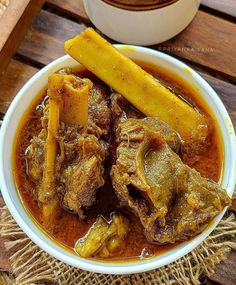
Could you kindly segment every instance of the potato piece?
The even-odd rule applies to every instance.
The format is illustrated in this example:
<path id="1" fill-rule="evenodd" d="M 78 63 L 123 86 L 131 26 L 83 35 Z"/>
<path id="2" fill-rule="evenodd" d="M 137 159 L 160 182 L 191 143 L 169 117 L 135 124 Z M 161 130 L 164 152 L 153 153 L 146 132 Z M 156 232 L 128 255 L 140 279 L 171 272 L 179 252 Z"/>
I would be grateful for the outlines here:
<path id="1" fill-rule="evenodd" d="M 113 234 L 115 233 L 113 232 L 109 232 L 109 226 L 105 219 L 103 217 L 99 216 L 96 221 L 91 228 L 87 235 L 76 244 L 75 248 L 78 253 L 83 257 L 90 257 L 92 256 L 103 247 L 108 235 Z"/>
<path id="2" fill-rule="evenodd" d="M 149 74 L 128 58 L 124 56 L 115 48 L 92 29 L 88 27 L 84 32 L 72 39 L 65 42 L 65 50 L 68 54 L 87 68 L 93 73 L 122 95 L 138 109 L 148 116 L 154 116 L 164 121 L 177 131 L 178 131 L 184 140 L 188 140 L 191 136 L 192 130 L 196 129 L 199 125 L 206 125 L 207 121 L 205 117 L 197 112 L 190 106 L 176 96 L 163 86 Z"/>
<path id="3" fill-rule="evenodd" d="M 129 231 L 129 223 L 122 215 L 114 214 L 112 216 L 112 222 L 110 225 L 110 230 L 114 228 L 116 229 L 116 233 L 107 243 L 107 249 L 110 254 L 111 255 L 119 249 L 125 242 L 124 240 L 127 235 L 127 234 Z"/>
<path id="4" fill-rule="evenodd" d="M 126 237 L 129 231 L 129 224 L 127 219 L 123 216 L 119 214 L 112 214 L 112 220 L 108 223 L 102 216 L 98 216 L 95 222 L 90 229 L 84 238 L 80 239 L 75 246 L 75 250 L 83 257 L 92 257 L 96 255 L 102 258 L 107 258 L 113 255 L 113 253 L 120 249 L 124 248 L 125 241 L 125 237 Z"/>

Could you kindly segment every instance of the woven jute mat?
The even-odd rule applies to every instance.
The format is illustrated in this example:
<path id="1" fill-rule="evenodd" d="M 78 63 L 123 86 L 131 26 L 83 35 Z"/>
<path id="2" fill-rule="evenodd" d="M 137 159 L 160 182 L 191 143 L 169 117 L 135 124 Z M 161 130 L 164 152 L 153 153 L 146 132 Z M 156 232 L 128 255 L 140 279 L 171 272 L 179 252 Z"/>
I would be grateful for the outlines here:
<path id="1" fill-rule="evenodd" d="M 11 276 L 0 274 L 0 284 L 2 279 L 7 280 L 5 284 L 29 285 L 38 284 L 59 284 L 64 285 L 87 284 L 91 285 L 100 284 L 108 285 L 112 284 L 117 285 L 150 284 L 164 284 L 168 285 L 177 284 L 181 284 L 185 285 L 190 284 L 202 284 L 204 277 L 209 276 L 214 273 L 214 269 L 219 262 L 225 259 L 231 249 L 236 249 L 236 220 L 234 214 L 229 214 L 225 217 L 214 231 L 203 243 L 190 253 L 170 265 L 146 273 L 129 275 L 108 275 L 91 273 L 67 265 L 49 255 L 32 242 L 24 233 L 17 224 L 6 207 L 0 208 L 0 236 L 6 240 L 5 245 L 6 249 L 14 252 L 10 258 L 11 268 Z"/>

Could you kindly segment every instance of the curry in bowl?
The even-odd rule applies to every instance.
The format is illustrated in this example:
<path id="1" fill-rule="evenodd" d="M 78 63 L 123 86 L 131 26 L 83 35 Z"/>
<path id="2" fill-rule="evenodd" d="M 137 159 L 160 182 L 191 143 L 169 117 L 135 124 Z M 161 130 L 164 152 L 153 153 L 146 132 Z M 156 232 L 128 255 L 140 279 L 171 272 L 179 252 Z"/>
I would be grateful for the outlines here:
<path id="1" fill-rule="evenodd" d="M 24 203 L 32 215 L 53 238 L 81 257 L 102 259 L 127 260 L 155 256 L 179 243 L 190 239 L 203 231 L 214 218 L 230 203 L 230 199 L 218 183 L 221 175 L 223 156 L 217 124 L 210 112 L 193 88 L 177 77 L 150 64 L 139 62 L 135 64 L 120 54 L 92 30 L 88 29 L 76 38 L 66 43 L 65 49 L 72 56 L 78 59 L 86 67 L 64 68 L 49 77 L 48 85 L 31 105 L 20 124 L 15 143 L 14 167 L 16 183 Z"/>

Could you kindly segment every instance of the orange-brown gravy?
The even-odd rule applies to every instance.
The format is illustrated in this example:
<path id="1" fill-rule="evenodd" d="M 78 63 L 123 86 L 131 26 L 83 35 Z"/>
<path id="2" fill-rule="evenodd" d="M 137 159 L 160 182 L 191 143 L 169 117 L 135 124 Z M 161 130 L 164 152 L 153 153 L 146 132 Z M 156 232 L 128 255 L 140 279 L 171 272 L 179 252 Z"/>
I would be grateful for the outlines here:
<path id="1" fill-rule="evenodd" d="M 96 204 L 91 207 L 87 212 L 87 216 L 84 221 L 80 220 L 77 216 L 70 213 L 61 208 L 58 211 L 57 217 L 52 227 L 45 229 L 56 241 L 65 245 L 68 249 L 73 251 L 74 245 L 79 238 L 83 237 L 94 222 L 98 214 L 108 218 L 111 212 L 118 211 L 124 214 L 130 220 L 132 228 L 128 235 L 126 249 L 121 256 L 117 256 L 116 260 L 127 260 L 137 258 L 141 255 L 157 255 L 177 245 L 171 245 L 159 246 L 148 243 L 143 233 L 143 230 L 138 218 L 126 209 L 120 208 L 118 200 L 114 193 L 110 179 L 107 174 L 106 180 L 106 184 L 98 191 Z M 24 117 L 21 121 L 15 140 L 15 145 L 13 161 L 16 183 L 19 192 L 25 206 L 41 226 L 42 222 L 41 212 L 36 199 L 34 197 L 34 190 L 36 186 L 27 174 L 27 164 L 25 156 L 25 152 L 30 143 L 31 138 L 39 133 L 41 126 L 40 118 L 42 115 L 41 105 L 46 95 L 45 89 L 39 95 L 36 102 L 32 103 Z M 223 155 L 221 151 L 221 140 L 216 123 L 210 112 L 205 106 L 196 90 L 174 75 L 158 69 L 151 65 L 140 63 L 141 66 L 155 77 L 178 96 L 183 98 L 206 115 L 211 119 L 213 131 L 211 138 L 211 142 L 206 153 L 202 157 L 194 166 L 203 176 L 208 177 L 218 182 L 221 174 Z M 87 71 L 79 68 L 75 73 L 83 77 L 88 77 L 92 80 L 104 84 Z M 109 169 L 110 166 L 108 162 L 105 168 Z M 191 161 L 185 161 L 188 165 Z"/>

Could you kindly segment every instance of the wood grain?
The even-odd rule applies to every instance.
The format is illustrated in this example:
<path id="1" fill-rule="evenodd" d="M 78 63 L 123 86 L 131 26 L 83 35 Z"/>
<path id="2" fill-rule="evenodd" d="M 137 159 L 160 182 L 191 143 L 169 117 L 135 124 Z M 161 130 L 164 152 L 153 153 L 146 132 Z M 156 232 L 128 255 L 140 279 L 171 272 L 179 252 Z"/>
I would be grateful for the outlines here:
<path id="1" fill-rule="evenodd" d="M 236 86 L 225 81 L 218 79 L 200 71 L 200 75 L 211 85 L 218 95 L 224 104 L 231 117 L 234 126 L 236 129 Z"/>
<path id="2" fill-rule="evenodd" d="M 45 65 L 49 63 L 53 60 L 65 54 L 64 51 L 64 41 L 78 34 L 87 27 L 83 24 L 78 24 L 74 22 L 51 13 L 47 11 L 41 10 L 41 11 L 34 21 L 25 38 L 18 49 L 18 53 L 26 59 L 35 63 L 41 66 Z"/>
<path id="3" fill-rule="evenodd" d="M 83 4 L 83 0 L 78 0 L 74 1 L 68 0 L 47 0 L 47 5 L 52 8 L 56 9 L 61 12 L 65 13 L 74 18 L 80 21 L 90 23 L 90 21 L 85 11 Z"/>
<path id="4" fill-rule="evenodd" d="M 39 70 L 35 68 L 21 62 L 17 60 L 12 59 L 10 62 L 6 71 L 2 78 L 0 78 L 0 111 L 1 113 L 5 113 L 8 107 L 15 96 L 19 90 L 26 82 L 30 77 L 38 71 Z"/>
<path id="5" fill-rule="evenodd" d="M 160 45 L 153 46 L 153 48 L 163 51 L 198 64 L 205 68 L 211 69 L 224 75 L 236 81 L 236 49 L 234 48 L 236 45 L 236 25 L 218 17 L 209 14 L 205 12 L 199 11 L 196 17 L 186 30 L 174 38 Z M 33 34 L 38 32 L 36 31 L 41 29 L 40 24 L 43 22 L 47 27 L 47 22 L 52 22 L 55 26 L 50 26 L 51 30 L 56 30 L 63 27 L 58 18 L 51 19 L 41 12 L 38 16 L 34 24 L 34 28 L 28 34 L 22 44 L 19 51 L 25 56 L 29 55 L 33 59 L 40 61 L 40 56 L 43 54 L 34 50 L 41 44 L 37 42 L 37 35 Z M 80 5 L 80 9 L 74 7 L 69 4 L 75 1 L 66 2 L 66 6 L 61 4 L 60 0 L 47 0 L 49 1 L 53 1 L 57 8 L 63 7 L 64 11 L 70 15 L 72 10 L 77 16 L 77 18 L 84 17 L 84 13 L 80 14 L 83 9 L 82 2 L 78 2 L 76 5 Z M 64 38 L 69 38 L 69 35 L 76 35 L 81 29 L 81 24 L 73 23 L 73 25 L 69 19 L 61 18 L 64 28 Z M 45 41 L 47 41 L 49 32 L 51 32 L 46 30 L 40 36 L 42 41 L 41 46 L 43 47 Z M 55 55 L 60 48 L 53 45 L 53 43 L 51 48 L 47 43 L 47 49 L 45 53 L 54 54 L 50 49 L 55 48 Z M 46 55 L 43 55 L 41 60 L 44 64 L 49 62 L 44 60 L 46 56 L 49 61 L 50 57 Z M 57 40 L 57 34 L 55 34 L 54 40 Z M 40 19 L 40 17 L 44 18 L 42 22 Z M 63 41 L 59 44 L 63 45 Z M 69 34 L 66 36 L 66 31 Z"/>
<path id="6" fill-rule="evenodd" d="M 1 32 L 0 35 L 0 50 L 2 49 L 10 35 L 24 11 L 29 4 L 30 0 L 21 0 L 23 1 L 15 0 L 11 0 L 4 14 L 1 16 L 0 21 Z"/>
<path id="7" fill-rule="evenodd" d="M 228 255 L 226 260 L 218 265 L 216 269 L 215 274 L 210 277 L 211 280 L 220 284 L 225 285 L 235 285 L 236 283 L 236 251 L 234 250 Z"/>
<path id="8" fill-rule="evenodd" d="M 230 211 L 234 212 L 236 215 L 236 191 L 234 197 L 232 204 L 230 208 Z"/>
<path id="9" fill-rule="evenodd" d="M 0 19 L 0 25 L 1 29 L 0 36 L 0 63 L 1 61 L 0 70 L 0 76 L 4 71 L 13 55 L 17 49 L 20 43 L 25 35 L 35 16 L 37 14 L 45 0 L 11 0 L 10 4 Z"/>
<path id="10" fill-rule="evenodd" d="M 186 30 L 174 38 L 156 47 L 157 48 L 166 51 L 170 53 L 186 59 L 192 62 L 199 64 L 203 67 L 206 67 L 217 71 L 227 76 L 232 77 L 235 81 L 236 77 L 236 25 L 227 21 L 204 12 L 200 11 Z"/>
<path id="11" fill-rule="evenodd" d="M 201 4 L 205 6 L 220 12 L 227 14 L 231 16 L 236 17 L 236 1 L 234 0 L 201 0 Z"/>

